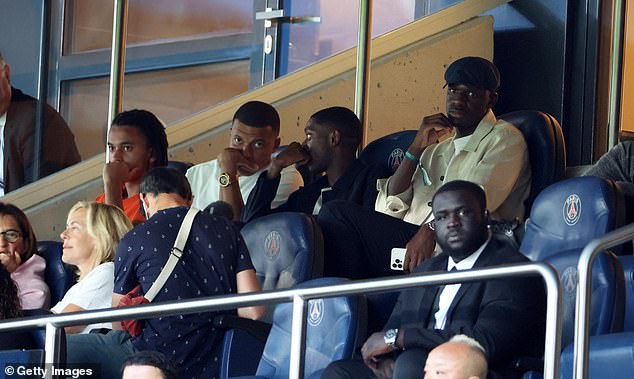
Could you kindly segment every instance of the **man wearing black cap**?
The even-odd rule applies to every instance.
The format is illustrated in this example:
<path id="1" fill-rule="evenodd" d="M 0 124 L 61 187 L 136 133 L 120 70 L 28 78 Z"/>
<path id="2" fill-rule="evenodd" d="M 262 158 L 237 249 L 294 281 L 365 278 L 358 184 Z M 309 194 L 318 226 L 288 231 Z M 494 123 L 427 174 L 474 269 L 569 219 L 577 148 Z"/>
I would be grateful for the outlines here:
<path id="1" fill-rule="evenodd" d="M 322 208 L 319 219 L 325 238 L 325 274 L 358 278 L 392 275 L 390 251 L 395 247 L 407 247 L 404 263 L 405 271 L 412 271 L 414 267 L 432 255 L 435 244 L 432 231 L 426 226 L 433 218 L 431 211 L 431 199 L 436 190 L 445 182 L 460 179 L 476 183 L 483 187 L 493 217 L 510 220 L 524 217 L 523 203 L 530 191 L 530 169 L 526 144 L 520 131 L 505 121 L 496 119 L 491 109 L 497 101 L 500 76 L 494 64 L 484 58 L 466 57 L 453 62 L 445 72 L 446 88 L 446 114 L 439 113 L 425 117 L 413 142 L 406 152 L 406 157 L 393 175 L 387 179 L 380 179 L 377 184 L 379 192 L 374 210 L 385 215 L 365 211 L 343 202 L 332 203 Z M 453 133 L 453 137 L 437 142 Z"/>

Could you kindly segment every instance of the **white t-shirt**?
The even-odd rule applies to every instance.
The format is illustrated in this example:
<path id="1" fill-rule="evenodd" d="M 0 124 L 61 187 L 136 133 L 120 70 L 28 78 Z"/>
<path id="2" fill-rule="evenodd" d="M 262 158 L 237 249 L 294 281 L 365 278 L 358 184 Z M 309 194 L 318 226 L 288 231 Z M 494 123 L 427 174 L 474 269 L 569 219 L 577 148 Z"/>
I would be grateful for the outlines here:
<path id="1" fill-rule="evenodd" d="M 222 172 L 216 160 L 206 162 L 196 165 L 187 170 L 186 176 L 191 186 L 192 193 L 194 197 L 192 206 L 201 210 L 211 203 L 220 200 L 220 187 L 218 182 L 218 178 Z M 273 209 L 286 202 L 290 194 L 295 191 L 303 185 L 303 180 L 300 174 L 293 165 L 281 170 L 281 177 L 276 196 L 271 205 Z M 243 200 L 246 204 L 249 195 L 255 186 L 260 175 L 266 168 L 250 176 L 239 176 L 238 180 Z"/>
<path id="2" fill-rule="evenodd" d="M 114 262 L 106 262 L 96 267 L 91 271 L 81 280 L 69 289 L 62 300 L 55 305 L 51 310 L 57 313 L 61 313 L 69 304 L 73 304 L 87 310 L 103 309 L 112 307 L 112 299 L 114 284 Z M 111 323 L 88 324 L 80 333 L 88 333 L 91 329 L 106 328 L 112 329 Z"/>

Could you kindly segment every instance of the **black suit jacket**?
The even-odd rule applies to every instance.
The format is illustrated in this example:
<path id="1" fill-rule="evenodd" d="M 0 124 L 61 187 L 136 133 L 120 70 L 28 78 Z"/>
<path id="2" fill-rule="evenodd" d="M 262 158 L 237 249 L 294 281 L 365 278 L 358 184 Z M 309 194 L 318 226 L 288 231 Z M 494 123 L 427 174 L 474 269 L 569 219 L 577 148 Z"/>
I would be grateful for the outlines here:
<path id="1" fill-rule="evenodd" d="M 11 102 L 7 111 L 7 117 L 4 132 L 4 163 L 5 193 L 11 191 L 79 162 L 81 159 L 76 146 L 73 134 L 61 116 L 49 106 L 45 104 L 43 131 L 41 135 L 41 152 L 39 156 L 39 175 L 34 175 L 34 167 L 36 163 L 35 144 L 35 118 L 38 100 L 26 95 L 17 89 L 12 88 Z"/>
<path id="2" fill-rule="evenodd" d="M 428 351 L 450 339 L 453 335 L 464 334 L 477 340 L 487 351 L 490 368 L 499 372 L 507 372 L 514 358 L 543 355 L 545 324 L 545 292 L 543 281 L 539 277 L 517 278 L 519 277 L 467 283 L 462 284 L 447 313 L 445 330 L 428 329 L 427 325 L 433 316 L 434 301 L 438 287 L 426 287 L 407 290 L 400 295 L 394 310 L 384 329 L 397 328 L 404 330 L 404 348 L 421 348 Z M 529 261 L 516 250 L 500 241 L 492 239 L 475 263 L 474 268 L 486 267 L 524 262 Z M 417 267 L 415 273 L 425 273 L 446 271 L 448 255 L 442 253 Z"/>

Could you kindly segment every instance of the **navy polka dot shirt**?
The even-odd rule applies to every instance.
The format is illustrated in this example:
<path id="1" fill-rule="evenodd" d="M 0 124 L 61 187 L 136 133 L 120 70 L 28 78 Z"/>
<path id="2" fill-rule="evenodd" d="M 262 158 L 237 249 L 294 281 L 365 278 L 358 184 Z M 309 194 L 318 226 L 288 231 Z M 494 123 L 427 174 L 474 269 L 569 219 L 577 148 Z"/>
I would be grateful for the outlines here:
<path id="1" fill-rule="evenodd" d="M 253 267 L 248 251 L 239 233 L 227 219 L 201 212 L 196 216 L 181 259 L 162 289 L 157 295 L 153 302 L 177 300 L 236 293 L 236 273 Z M 142 334 L 131 341 L 140 350 L 156 350 L 162 352 L 179 366 L 182 378 L 211 378 L 217 376 L 218 352 L 222 336 L 211 324 L 216 313 L 206 313 L 157 318 L 145 321 Z M 142 293 L 147 292 L 165 264 L 183 219 L 188 209 L 184 206 L 160 211 L 144 223 L 137 226 L 122 239 L 116 251 L 114 293 L 125 294 L 141 283 Z"/>

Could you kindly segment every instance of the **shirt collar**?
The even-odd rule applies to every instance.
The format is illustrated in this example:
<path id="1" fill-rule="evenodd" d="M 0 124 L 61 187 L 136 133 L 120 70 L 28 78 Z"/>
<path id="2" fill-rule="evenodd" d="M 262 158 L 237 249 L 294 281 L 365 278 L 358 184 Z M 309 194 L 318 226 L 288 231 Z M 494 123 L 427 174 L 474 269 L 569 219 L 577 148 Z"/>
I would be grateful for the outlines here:
<path id="1" fill-rule="evenodd" d="M 489 233 L 487 240 L 473 253 L 466 258 L 457 263 L 455 263 L 452 257 L 448 255 L 447 271 L 451 271 L 454 267 L 458 270 L 465 270 L 472 269 L 477 260 L 480 256 L 488 244 L 491 239 L 491 234 Z"/>
<path id="2" fill-rule="evenodd" d="M 6 123 L 7 116 L 7 112 L 3 113 L 5 114 L 0 115 L 0 128 L 4 127 Z"/>
<path id="3" fill-rule="evenodd" d="M 491 109 L 489 109 L 480 122 L 472 134 L 470 139 L 464 147 L 463 150 L 472 152 L 476 151 L 480 142 L 486 137 L 496 124 L 497 120 Z"/>

